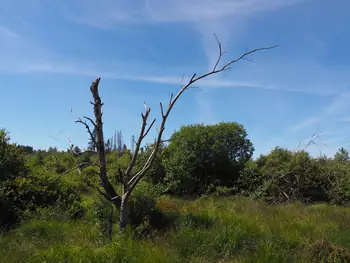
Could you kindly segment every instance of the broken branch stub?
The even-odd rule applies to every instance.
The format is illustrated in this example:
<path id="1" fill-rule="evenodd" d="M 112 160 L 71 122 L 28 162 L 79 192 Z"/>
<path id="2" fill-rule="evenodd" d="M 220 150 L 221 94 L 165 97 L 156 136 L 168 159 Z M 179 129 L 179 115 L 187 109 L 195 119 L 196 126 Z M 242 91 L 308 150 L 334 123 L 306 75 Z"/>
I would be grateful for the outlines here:
<path id="1" fill-rule="evenodd" d="M 99 171 L 100 169 L 99 175 L 101 183 L 109 200 L 111 200 L 115 205 L 117 209 L 120 209 L 121 197 L 117 193 L 112 184 L 111 184 L 107 175 L 106 158 L 105 149 L 105 145 L 103 131 L 102 112 L 102 108 L 103 104 L 100 97 L 98 88 L 99 86 L 100 78 L 98 78 L 91 84 L 90 88 L 94 101 L 90 103 L 94 106 L 94 110 L 95 122 L 91 118 L 85 117 L 84 118 L 90 121 L 94 126 L 96 133 L 96 140 L 93 135 L 89 126 L 86 122 L 79 119 L 76 122 L 83 124 L 86 128 L 89 134 L 91 139 L 94 143 L 96 147 L 99 157 Z"/>

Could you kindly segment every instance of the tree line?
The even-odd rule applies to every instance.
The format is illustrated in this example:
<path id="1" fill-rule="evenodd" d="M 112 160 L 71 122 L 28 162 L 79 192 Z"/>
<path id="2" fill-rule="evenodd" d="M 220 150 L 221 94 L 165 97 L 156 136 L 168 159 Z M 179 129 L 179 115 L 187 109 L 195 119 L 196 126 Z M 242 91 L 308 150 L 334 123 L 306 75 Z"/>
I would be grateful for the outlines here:
<path id="1" fill-rule="evenodd" d="M 304 150 L 296 151 L 276 147 L 268 154 L 252 159 L 254 148 L 243 126 L 234 122 L 228 122 L 212 125 L 197 124 L 182 127 L 172 135 L 168 143 L 162 143 L 158 149 L 157 156 L 145 175 L 144 182 L 159 195 L 170 195 L 189 198 L 194 198 L 206 195 L 226 196 L 231 195 L 241 195 L 271 203 L 282 203 L 300 201 L 305 203 L 326 202 L 342 205 L 348 204 L 350 199 L 350 163 L 348 150 L 341 148 L 332 158 L 324 156 L 314 158 Z M 72 218 L 80 218 L 85 212 L 81 202 L 81 194 L 88 192 L 95 192 L 100 195 L 104 194 L 97 176 L 99 170 L 97 152 L 81 152 L 78 156 L 68 152 L 44 150 L 34 152 L 26 151 L 27 147 L 10 143 L 9 134 L 5 131 L 0 132 L 0 177 L 1 226 L 11 225 L 28 212 L 32 212 L 41 207 L 58 206 L 69 213 Z M 123 182 L 118 173 L 127 168 L 133 156 L 131 150 L 122 153 L 114 152 L 106 153 L 106 166 L 114 188 L 119 189 L 123 187 Z M 154 145 L 148 143 L 140 153 L 135 165 L 135 170 L 141 169 L 154 150 Z M 131 207 L 134 213 L 140 208 Z M 130 218 L 131 223 L 136 218 Z"/>

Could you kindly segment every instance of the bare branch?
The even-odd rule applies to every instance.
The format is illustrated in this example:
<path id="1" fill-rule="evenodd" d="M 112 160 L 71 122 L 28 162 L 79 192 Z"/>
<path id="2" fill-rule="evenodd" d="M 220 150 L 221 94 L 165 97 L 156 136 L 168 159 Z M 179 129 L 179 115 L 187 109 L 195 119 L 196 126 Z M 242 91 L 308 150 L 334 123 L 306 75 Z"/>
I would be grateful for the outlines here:
<path id="1" fill-rule="evenodd" d="M 194 73 L 191 78 L 190 81 L 191 84 L 187 85 L 189 86 L 193 83 L 196 76 L 196 73 Z"/>
<path id="2" fill-rule="evenodd" d="M 243 59 L 250 62 L 254 62 L 256 61 L 246 58 L 241 58 Z"/>
<path id="3" fill-rule="evenodd" d="M 172 102 L 173 96 L 173 93 L 171 93 L 169 102 L 169 106 Z"/>
<path id="4" fill-rule="evenodd" d="M 89 162 L 83 162 L 79 164 L 72 168 L 73 169 L 68 170 L 62 174 L 67 174 L 77 169 L 79 169 L 83 166 L 88 165 L 88 166 L 92 166 L 101 167 L 97 164 L 92 164 Z"/>
<path id="5" fill-rule="evenodd" d="M 80 118 L 74 122 L 79 123 L 80 123 L 84 125 L 87 131 L 90 136 L 91 139 L 96 147 L 97 147 L 97 143 L 89 126 L 86 122 L 87 121 L 82 121 Z"/>
<path id="6" fill-rule="evenodd" d="M 51 136 L 50 137 L 58 142 L 62 142 L 60 140 L 55 137 Z"/>
<path id="7" fill-rule="evenodd" d="M 216 34 L 214 32 L 214 35 L 216 39 L 218 45 L 219 51 L 219 55 L 217 60 L 214 66 L 213 71 L 215 71 L 217 67 L 220 62 L 223 55 L 222 46 L 222 45 L 218 38 Z"/>
<path id="8" fill-rule="evenodd" d="M 248 51 L 247 51 L 237 58 L 231 61 L 224 65 L 221 69 L 216 72 L 219 72 L 225 70 L 227 68 L 232 64 L 237 62 L 241 60 L 247 56 L 253 53 L 260 51 L 272 49 L 277 47 L 280 45 L 276 45 L 274 46 L 273 46 L 265 48 L 259 48 Z"/>
<path id="9" fill-rule="evenodd" d="M 149 169 L 155 158 L 162 140 L 163 131 L 165 130 L 165 125 L 168 117 L 173 107 L 180 96 L 196 82 L 211 75 L 213 75 L 223 71 L 229 69 L 230 65 L 239 61 L 243 59 L 247 56 L 251 54 L 259 51 L 271 49 L 278 46 L 274 46 L 266 48 L 260 48 L 248 51 L 247 51 L 237 58 L 228 62 L 223 66 L 217 70 L 217 67 L 223 55 L 221 43 L 217 40 L 219 48 L 219 56 L 217 61 L 214 66 L 213 70 L 197 77 L 196 73 L 192 75 L 189 81 L 178 91 L 177 95 L 173 99 L 173 94 L 171 94 L 170 101 L 166 112 L 162 114 L 162 121 L 158 133 L 155 145 L 151 154 L 144 165 L 142 169 L 131 178 L 128 183 L 128 190 L 125 194 L 129 196 L 138 183 L 144 176 L 148 169 Z"/>
<path id="10" fill-rule="evenodd" d="M 157 119 L 153 119 L 151 123 L 146 131 L 143 135 L 143 138 L 145 138 L 154 124 L 156 120 Z"/>
<path id="11" fill-rule="evenodd" d="M 162 118 L 164 116 L 164 112 L 162 103 L 160 101 L 160 106 Z"/>
<path id="12" fill-rule="evenodd" d="M 78 155 L 80 156 L 86 153 L 92 153 L 96 154 L 97 152 L 94 150 L 81 150 L 81 152 L 76 152 L 73 147 L 75 145 L 70 145 L 69 147 L 71 152 L 73 152 L 73 154 L 78 156 Z"/>
<path id="13" fill-rule="evenodd" d="M 142 123 L 139 135 L 136 143 L 136 147 L 131 160 L 126 171 L 125 172 L 124 176 L 126 177 L 123 179 L 127 181 L 129 177 L 136 162 L 137 158 L 141 145 L 142 141 L 149 131 L 150 129 L 153 125 L 155 121 L 155 119 L 153 120 L 151 124 L 146 131 L 145 133 L 145 131 L 147 124 L 147 120 L 149 116 L 151 109 L 149 108 L 145 105 L 145 114 L 141 113 L 142 119 Z"/>
<path id="14" fill-rule="evenodd" d="M 307 142 L 307 144 L 306 142 L 302 148 L 303 143 L 304 142 L 299 140 L 299 142 L 296 149 L 295 148 L 295 152 L 301 151 L 305 151 L 306 149 L 312 145 L 316 145 L 318 148 L 318 145 L 316 141 L 317 140 L 321 137 L 319 135 L 317 132 L 313 134 L 312 135 Z"/>
<path id="15" fill-rule="evenodd" d="M 183 136 L 178 136 L 174 138 L 170 138 L 165 140 L 160 141 L 163 143 L 172 141 L 177 139 L 181 139 L 182 137 Z"/>
<path id="16" fill-rule="evenodd" d="M 91 118 L 84 116 L 82 117 L 90 121 L 91 123 L 94 127 L 95 128 L 96 128 L 96 124 Z"/>

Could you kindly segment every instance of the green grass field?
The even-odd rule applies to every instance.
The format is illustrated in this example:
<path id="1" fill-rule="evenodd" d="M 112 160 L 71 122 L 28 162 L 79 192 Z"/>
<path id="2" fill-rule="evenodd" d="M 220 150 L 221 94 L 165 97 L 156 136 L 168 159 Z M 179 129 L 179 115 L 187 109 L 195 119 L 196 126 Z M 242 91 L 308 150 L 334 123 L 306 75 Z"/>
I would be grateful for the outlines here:
<path id="1" fill-rule="evenodd" d="M 0 237 L 0 261 L 5 263 L 36 262 L 41 263 L 76 262 L 153 262 L 264 262 L 268 263 L 295 262 L 350 262 L 350 209 L 326 205 L 319 205 L 307 206 L 300 204 L 277 206 L 268 206 L 264 204 L 241 198 L 204 198 L 194 201 L 179 200 L 163 197 L 158 200 L 157 206 L 172 222 L 170 227 L 163 231 L 153 232 L 149 236 L 142 238 L 132 238 L 130 234 L 119 235 L 115 230 L 114 241 L 109 242 L 101 231 L 98 224 L 92 220 L 83 220 L 69 221 L 62 217 L 40 218 L 25 222 L 18 228 Z"/>

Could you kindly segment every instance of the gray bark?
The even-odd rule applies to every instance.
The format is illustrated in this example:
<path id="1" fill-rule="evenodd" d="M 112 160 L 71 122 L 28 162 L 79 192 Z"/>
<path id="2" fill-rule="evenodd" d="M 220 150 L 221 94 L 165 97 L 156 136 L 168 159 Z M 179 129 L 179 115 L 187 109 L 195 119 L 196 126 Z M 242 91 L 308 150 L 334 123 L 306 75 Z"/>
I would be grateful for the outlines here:
<path id="1" fill-rule="evenodd" d="M 130 222 L 130 218 L 129 201 L 129 196 L 127 195 L 123 195 L 122 197 L 120 209 L 120 220 L 119 225 L 120 231 L 125 231 Z"/>

